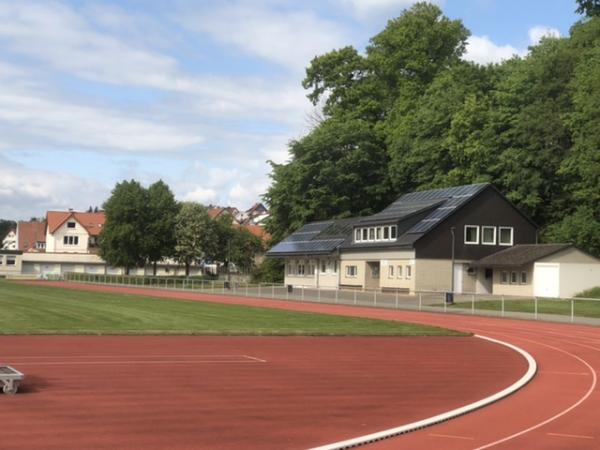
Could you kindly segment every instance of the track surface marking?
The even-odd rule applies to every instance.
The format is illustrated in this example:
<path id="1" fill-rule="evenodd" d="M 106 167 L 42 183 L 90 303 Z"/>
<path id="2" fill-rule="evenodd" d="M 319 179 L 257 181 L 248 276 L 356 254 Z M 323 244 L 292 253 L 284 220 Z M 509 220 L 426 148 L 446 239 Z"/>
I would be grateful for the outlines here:
<path id="1" fill-rule="evenodd" d="M 186 292 L 162 291 L 101 286 L 87 286 L 67 285 L 76 289 L 88 289 L 223 303 L 242 304 L 277 308 L 406 321 L 442 326 L 481 334 L 517 345 L 530 353 L 538 361 L 539 373 L 534 380 L 513 396 L 478 411 L 429 428 L 367 446 L 374 449 L 465 449 L 486 448 L 509 449 L 597 449 L 600 436 L 597 415 L 600 408 L 600 393 L 596 380 L 600 365 L 600 329 L 588 326 L 537 322 L 454 315 L 449 315 L 306 303 L 198 294 Z M 456 393 L 456 384 L 464 378 L 450 375 L 444 377 L 442 390 L 432 389 L 414 392 L 423 399 Z M 479 375 L 472 373 L 464 376 L 474 384 L 480 380 Z M 332 431 L 327 433 L 329 439 L 319 443 L 324 444 L 338 440 Z M 385 417 L 377 418 L 380 430 L 386 428 Z M 470 437 L 474 440 L 444 438 L 439 435 Z M 360 427 L 356 427 L 353 435 L 346 438 L 364 434 Z M 370 372 L 375 384 L 380 370 Z M 327 423 L 314 421 L 322 428 L 330 428 Z M 486 361 L 478 361 L 484 366 Z M 394 426 L 402 424 L 395 421 Z"/>

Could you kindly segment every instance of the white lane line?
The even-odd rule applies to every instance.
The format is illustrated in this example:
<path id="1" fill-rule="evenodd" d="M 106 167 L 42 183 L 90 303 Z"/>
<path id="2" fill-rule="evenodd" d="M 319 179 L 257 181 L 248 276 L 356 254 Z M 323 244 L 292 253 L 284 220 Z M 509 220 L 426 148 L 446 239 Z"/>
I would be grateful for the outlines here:
<path id="1" fill-rule="evenodd" d="M 474 335 L 474 337 L 482 339 L 505 346 L 519 353 L 528 362 L 528 368 L 525 374 L 517 381 L 503 390 L 481 400 L 435 416 L 394 428 L 358 437 L 313 448 L 312 450 L 341 450 L 378 441 L 403 434 L 432 425 L 443 422 L 483 407 L 499 400 L 515 392 L 523 387 L 534 377 L 537 370 L 537 364 L 531 355 L 524 350 L 509 343 L 495 339 L 480 335 Z"/>
<path id="2" fill-rule="evenodd" d="M 69 365 L 125 365 L 148 364 L 258 364 L 262 361 L 246 360 L 239 360 L 235 361 L 231 360 L 167 360 L 158 361 L 137 360 L 124 360 L 120 361 L 63 361 L 25 362 L 19 362 L 17 366 L 46 366 Z"/>
<path id="3" fill-rule="evenodd" d="M 552 371 L 540 371 L 537 373 L 542 374 L 561 375 L 571 375 L 584 376 L 588 376 L 591 374 L 588 372 L 572 372 Z"/>
<path id="4" fill-rule="evenodd" d="M 267 362 L 266 360 L 259 358 L 247 355 L 241 355 L 244 357 L 248 359 L 263 363 Z"/>
<path id="5" fill-rule="evenodd" d="M 582 439 L 586 439 L 591 440 L 596 438 L 592 436 L 578 435 L 567 434 L 557 433 L 545 433 L 550 436 L 561 437 L 569 438 Z"/>
<path id="6" fill-rule="evenodd" d="M 446 438 L 456 439 L 467 440 L 474 440 L 474 438 L 472 437 L 459 436 L 453 435 L 439 434 L 429 433 L 429 436 L 435 437 Z"/>
<path id="7" fill-rule="evenodd" d="M 566 409 L 559 413 L 535 425 L 506 437 L 501 439 L 476 448 L 475 450 L 481 450 L 486 449 L 513 439 L 543 426 L 561 417 L 576 408 L 590 396 L 596 387 L 597 379 L 597 375 L 593 367 L 584 360 L 576 355 L 562 349 L 546 344 L 525 338 L 516 338 L 519 339 L 532 342 L 566 354 L 576 359 L 585 365 L 589 370 L 592 375 L 592 384 L 586 393 L 575 403 Z"/>

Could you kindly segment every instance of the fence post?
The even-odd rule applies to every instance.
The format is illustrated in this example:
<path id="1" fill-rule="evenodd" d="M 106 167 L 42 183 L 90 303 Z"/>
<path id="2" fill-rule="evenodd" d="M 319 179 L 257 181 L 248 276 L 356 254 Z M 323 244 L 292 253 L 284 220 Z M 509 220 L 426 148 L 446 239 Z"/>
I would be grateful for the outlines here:
<path id="1" fill-rule="evenodd" d="M 473 293 L 472 298 L 472 315 L 476 314 L 475 313 L 475 296 Z"/>
<path id="2" fill-rule="evenodd" d="M 289 300 L 289 291 L 286 286 L 285 290 L 286 294 L 286 300 Z"/>
<path id="3" fill-rule="evenodd" d="M 443 296 L 442 300 L 444 305 L 444 313 L 448 312 L 447 311 L 447 304 L 445 296 L 445 294 L 442 294 Z"/>
<path id="4" fill-rule="evenodd" d="M 538 316 L 538 301 L 537 297 L 534 297 L 534 306 L 535 310 L 534 315 L 535 320 L 537 320 Z"/>
<path id="5" fill-rule="evenodd" d="M 301 296 L 302 301 L 304 301 L 304 286 L 301 287 L 302 291 Z"/>
<path id="6" fill-rule="evenodd" d="M 259 281 L 258 286 L 258 297 L 261 297 L 261 284 Z"/>
<path id="7" fill-rule="evenodd" d="M 211 283 L 211 293 L 214 293 L 215 285 L 214 279 Z"/>
<path id="8" fill-rule="evenodd" d="M 572 324 L 574 321 L 574 301 L 575 300 L 571 299 L 571 320 L 570 320 Z"/>
<path id="9" fill-rule="evenodd" d="M 503 294 L 501 297 L 501 317 L 504 317 L 505 315 L 505 297 Z"/>
<path id="10" fill-rule="evenodd" d="M 357 302 L 357 299 L 356 290 L 353 291 L 354 295 L 354 303 L 356 306 Z"/>
<path id="11" fill-rule="evenodd" d="M 322 301 L 321 300 L 321 294 L 320 287 L 317 287 L 318 298 L 318 302 Z"/>
<path id="12" fill-rule="evenodd" d="M 374 306 L 378 305 L 377 304 L 377 299 L 376 295 L 377 291 L 375 289 L 374 291 Z"/>
<path id="13" fill-rule="evenodd" d="M 248 295 L 248 281 L 246 284 L 245 293 L 246 298 Z"/>
<path id="14" fill-rule="evenodd" d="M 399 305 L 399 297 L 398 290 L 396 290 L 395 297 L 395 308 L 398 309 Z"/>
<path id="15" fill-rule="evenodd" d="M 273 282 L 272 287 L 272 299 L 274 299 L 275 295 L 275 285 Z"/>
<path id="16" fill-rule="evenodd" d="M 422 309 L 422 293 L 419 293 L 419 311 L 423 310 Z"/>
<path id="17" fill-rule="evenodd" d="M 337 305 L 338 301 L 339 289 L 336 288 L 335 291 L 335 302 Z"/>

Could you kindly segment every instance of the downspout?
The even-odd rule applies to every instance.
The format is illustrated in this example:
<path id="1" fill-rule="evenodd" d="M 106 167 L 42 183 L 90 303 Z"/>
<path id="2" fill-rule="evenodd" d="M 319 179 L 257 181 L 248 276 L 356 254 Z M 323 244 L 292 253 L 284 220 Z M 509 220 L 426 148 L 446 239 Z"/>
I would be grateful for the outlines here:
<path id="1" fill-rule="evenodd" d="M 451 235 L 452 246 L 451 253 L 451 258 L 452 262 L 451 267 L 451 292 L 454 293 L 455 286 L 454 285 L 454 277 L 455 255 L 455 227 L 450 227 Z"/>

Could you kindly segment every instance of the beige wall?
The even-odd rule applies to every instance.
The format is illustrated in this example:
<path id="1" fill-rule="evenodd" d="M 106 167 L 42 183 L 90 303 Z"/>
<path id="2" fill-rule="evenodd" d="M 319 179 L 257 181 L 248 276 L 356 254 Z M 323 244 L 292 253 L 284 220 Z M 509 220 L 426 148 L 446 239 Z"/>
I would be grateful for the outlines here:
<path id="1" fill-rule="evenodd" d="M 530 297 L 534 295 L 533 284 L 533 265 L 521 268 L 494 268 L 493 277 L 492 293 L 495 295 L 520 296 Z M 501 280 L 502 272 L 507 272 L 509 281 L 505 285 Z M 517 283 L 510 283 L 511 272 L 517 272 Z M 521 284 L 521 272 L 526 272 L 527 276 L 527 284 Z"/>
<path id="2" fill-rule="evenodd" d="M 363 260 L 342 260 L 340 264 L 340 286 L 365 287 L 366 266 L 366 262 Z M 347 276 L 347 266 L 357 266 L 357 272 L 356 276 Z"/>
<path id="3" fill-rule="evenodd" d="M 579 250 L 576 248 L 571 247 L 563 251 L 539 260 L 536 262 L 563 263 L 581 263 L 600 264 L 600 260 Z"/>
<path id="4" fill-rule="evenodd" d="M 590 264 L 576 263 L 560 263 L 559 268 L 559 296 L 563 298 L 571 297 L 583 291 L 591 288 L 600 286 L 600 262 Z"/>
<path id="5" fill-rule="evenodd" d="M 285 270 L 284 283 L 296 286 L 302 286 L 313 287 L 317 286 L 318 279 L 316 275 L 318 260 L 305 258 L 291 258 L 285 260 Z M 300 265 L 304 265 L 305 275 L 298 275 L 297 267 Z M 294 272 L 290 274 L 289 270 L 290 264 Z"/>
<path id="6" fill-rule="evenodd" d="M 339 262 L 334 258 L 323 258 L 318 261 L 318 263 L 316 276 L 317 280 L 317 284 L 319 287 L 330 288 L 337 288 L 339 283 Z M 323 272 L 322 268 L 325 268 L 325 271 Z M 325 267 L 322 267 L 324 263 Z"/>
<path id="7" fill-rule="evenodd" d="M 0 254 L 0 275 L 10 276 L 13 275 L 19 275 L 22 271 L 22 255 L 12 255 Z M 9 258 L 14 259 L 15 263 L 14 265 L 7 265 Z"/>
<path id="8" fill-rule="evenodd" d="M 379 251 L 351 252 L 347 252 L 340 255 L 341 260 L 350 260 L 354 261 L 358 260 L 369 261 L 377 261 L 387 259 L 414 259 L 415 255 L 414 250 L 387 250 L 383 251 L 377 250 Z"/>
<path id="9" fill-rule="evenodd" d="M 387 259 L 381 260 L 381 268 L 380 285 L 382 289 L 398 289 L 414 291 L 415 289 L 415 262 L 413 258 L 408 259 Z M 407 266 L 411 266 L 411 275 L 407 277 Z M 390 276 L 390 267 L 393 267 L 393 274 Z M 397 270 L 400 265 L 401 271 Z"/>
<path id="10" fill-rule="evenodd" d="M 452 264 L 451 260 L 425 259 L 416 259 L 415 262 L 414 274 L 415 280 L 415 291 L 448 291 L 451 289 L 452 279 Z"/>

